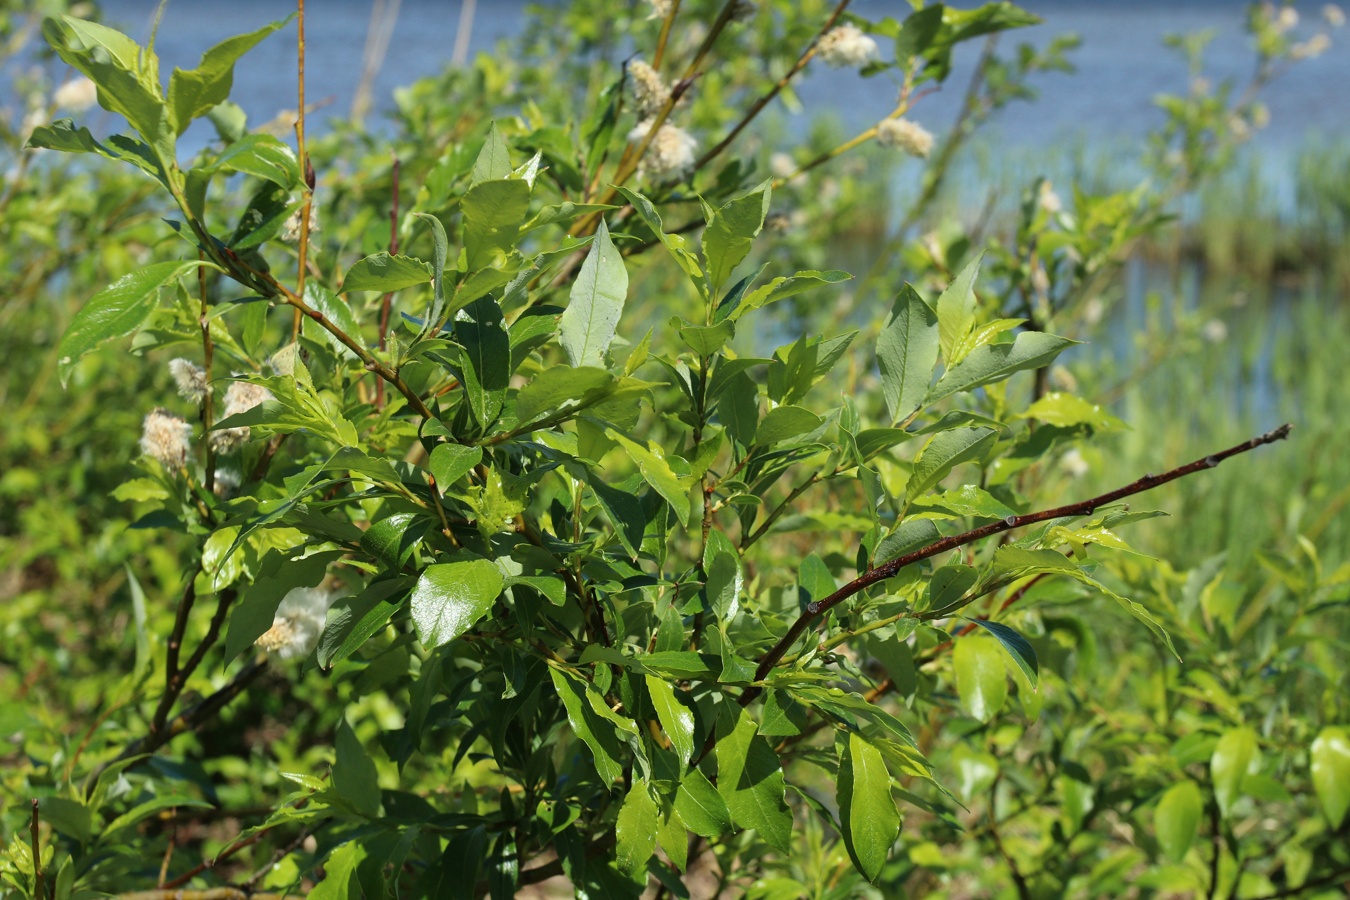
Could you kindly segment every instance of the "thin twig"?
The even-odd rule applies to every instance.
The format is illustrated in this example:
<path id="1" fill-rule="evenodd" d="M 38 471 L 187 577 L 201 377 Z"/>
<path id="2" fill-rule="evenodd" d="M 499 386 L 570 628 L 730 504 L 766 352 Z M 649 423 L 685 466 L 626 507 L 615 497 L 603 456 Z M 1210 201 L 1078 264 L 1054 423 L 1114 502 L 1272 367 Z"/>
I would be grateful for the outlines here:
<path id="1" fill-rule="evenodd" d="M 40 826 L 39 803 L 38 798 L 32 798 L 31 805 L 30 837 L 34 868 L 34 896 L 40 900 L 44 900 L 46 893 L 41 858 L 39 826 Z"/>
<path id="2" fill-rule="evenodd" d="M 304 0 L 297 0 L 298 39 L 297 43 L 298 109 L 295 128 L 297 139 L 297 153 L 306 183 L 306 192 L 300 215 L 298 272 L 296 293 L 297 297 L 304 297 L 305 280 L 307 272 L 307 257 L 309 238 L 309 222 L 312 206 L 314 183 L 314 171 L 306 152 L 305 133 L 305 21 Z M 297 306 L 293 321 L 292 340 L 298 340 L 302 319 L 302 310 Z"/>
<path id="3" fill-rule="evenodd" d="M 1049 520 L 1090 514 L 1100 506 L 1143 492 L 1190 474 L 1217 466 L 1223 460 L 1287 437 L 1293 426 L 1285 425 L 1223 451 L 1196 460 L 1158 475 L 1146 475 L 1120 488 L 1080 502 L 1018 516 L 1013 515 L 966 532 L 941 539 L 927 546 L 877 567 L 861 575 L 821 601 L 811 602 L 786 633 L 764 656 L 756 669 L 755 680 L 762 681 L 814 620 L 824 612 L 872 585 L 891 578 L 908 565 L 1002 532 Z M 761 688 L 752 686 L 742 694 L 740 701 L 743 707 L 760 694 Z"/>

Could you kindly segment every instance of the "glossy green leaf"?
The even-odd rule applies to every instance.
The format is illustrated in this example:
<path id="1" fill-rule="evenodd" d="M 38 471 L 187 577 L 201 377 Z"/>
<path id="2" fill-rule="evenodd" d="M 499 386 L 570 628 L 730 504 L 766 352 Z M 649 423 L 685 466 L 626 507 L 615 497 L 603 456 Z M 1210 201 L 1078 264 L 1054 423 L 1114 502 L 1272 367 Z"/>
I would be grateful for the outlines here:
<path id="1" fill-rule="evenodd" d="M 661 726 L 677 755 L 682 765 L 687 766 L 694 752 L 695 717 L 692 709 L 677 697 L 670 683 L 653 675 L 646 675 L 645 681 Z"/>
<path id="2" fill-rule="evenodd" d="M 905 284 L 895 302 L 890 315 L 878 337 L 876 351 L 883 391 L 890 419 L 893 423 L 909 416 L 920 406 L 928 392 L 938 357 L 940 342 L 938 316 L 909 284 Z"/>
<path id="3" fill-rule="evenodd" d="M 738 372 L 727 380 L 728 389 L 723 391 L 717 401 L 717 418 L 732 439 L 743 448 L 754 444 L 759 420 L 759 397 L 757 385 L 743 372 Z"/>
<path id="4" fill-rule="evenodd" d="M 823 421 L 820 416 L 800 406 L 784 405 L 776 408 L 767 413 L 759 423 L 755 433 L 755 443 L 766 447 L 792 439 L 815 430 Z"/>
<path id="5" fill-rule="evenodd" d="M 980 460 L 997 439 L 997 432 L 992 428 L 976 427 L 955 429 L 934 435 L 920 451 L 914 461 L 913 471 L 906 487 L 906 500 L 917 499 L 937 484 L 956 466 L 968 461 Z"/>
<path id="6" fill-rule="evenodd" d="M 950 563 L 935 570 L 926 587 L 923 607 L 924 611 L 941 611 L 954 612 L 958 605 L 970 601 L 965 597 L 977 580 L 978 574 L 974 568 L 960 563 Z"/>
<path id="7" fill-rule="evenodd" d="M 719 209 L 704 229 L 702 243 L 704 254 L 708 262 L 708 276 L 714 296 L 719 295 L 721 288 L 734 270 L 748 255 L 754 239 L 760 232 L 768 212 L 771 198 L 771 183 L 766 181 L 753 191 L 728 202 Z"/>
<path id="8" fill-rule="evenodd" d="M 187 273 L 203 266 L 217 268 L 210 264 L 197 261 L 168 261 L 148 265 L 123 276 L 86 302 L 75 315 L 60 342 L 58 353 L 58 370 L 63 387 L 67 383 L 75 365 L 88 353 L 104 342 L 131 334 L 141 328 L 154 312 L 159 291 Z"/>
<path id="9" fill-rule="evenodd" d="M 467 272 L 502 268 L 510 254 L 514 251 L 517 235 L 528 214 L 531 190 L 527 181 L 514 178 L 504 178 L 480 182 L 469 188 L 462 198 L 464 244 Z"/>
<path id="10" fill-rule="evenodd" d="M 890 777 L 881 753 L 856 732 L 849 731 L 843 742 L 843 750 L 840 759 L 837 793 L 841 829 L 845 844 L 856 867 L 869 881 L 876 882 L 898 837 L 901 823 L 899 812 L 891 793 Z"/>
<path id="11" fill-rule="evenodd" d="M 628 277 L 621 255 L 611 240 L 606 226 L 602 220 L 593 243 L 570 291 L 568 304 L 559 322 L 560 341 L 572 366 L 604 367 L 606 354 L 614 337 L 627 295 Z"/>
<path id="12" fill-rule="evenodd" d="M 981 252 L 966 264 L 940 296 L 936 304 L 936 312 L 942 357 L 948 370 L 960 363 L 968 351 L 967 340 L 974 327 L 976 314 L 976 300 L 974 292 L 974 285 L 983 257 Z"/>
<path id="13" fill-rule="evenodd" d="M 393 571 L 398 571 L 406 563 L 421 540 L 430 524 L 430 520 L 421 515 L 412 513 L 397 513 L 371 523 L 360 540 L 361 548 Z"/>
<path id="14" fill-rule="evenodd" d="M 395 292 L 416 285 L 430 283 L 433 278 L 432 269 L 427 263 L 414 257 L 380 252 L 368 256 L 358 261 L 349 268 L 342 279 L 342 292 L 347 293 L 362 291 L 385 293 Z"/>
<path id="15" fill-rule="evenodd" d="M 631 559 L 638 556 L 646 528 L 646 517 L 640 500 L 634 495 L 609 486 L 596 474 L 587 468 L 587 481 L 614 529 L 615 534 Z"/>
<path id="16" fill-rule="evenodd" d="M 1222 815 L 1227 818 L 1237 800 L 1243 795 L 1243 783 L 1249 772 L 1259 767 L 1260 753 L 1257 734 L 1249 727 L 1230 728 L 1219 738 L 1211 758 L 1211 775 L 1215 796 Z"/>
<path id="17" fill-rule="evenodd" d="M 436 446 L 432 451 L 428 460 L 427 467 L 439 489 L 443 492 L 475 468 L 482 460 L 483 452 L 481 447 L 470 447 L 457 444 L 443 443 Z"/>
<path id="18" fill-rule="evenodd" d="M 925 398 L 924 403 L 928 404 L 954 394 L 998 381 L 1016 372 L 1048 366 L 1064 349 L 1078 342 L 1042 332 L 1022 332 L 1010 343 L 986 345 L 975 349 L 959 363 L 947 369 Z"/>
<path id="19" fill-rule="evenodd" d="M 681 522 L 688 522 L 691 506 L 687 483 L 674 473 L 666 459 L 664 450 L 652 441 L 645 447 L 614 429 L 606 429 L 605 434 L 620 444 L 639 469 L 644 480 L 671 505 Z"/>
<path id="20" fill-rule="evenodd" d="M 705 326 L 684 324 L 682 319 L 674 317 L 671 324 L 677 328 L 682 341 L 699 356 L 708 357 L 718 353 L 734 335 L 735 330 L 733 322 L 727 321 Z"/>
<path id="21" fill-rule="evenodd" d="M 1174 863 L 1181 863 L 1194 841 L 1203 811 L 1203 799 L 1200 789 L 1194 782 L 1187 780 L 1173 785 L 1163 795 L 1154 811 L 1155 834 L 1165 855 Z"/>
<path id="22" fill-rule="evenodd" d="M 488 612 L 504 586 L 503 575 L 492 562 L 481 558 L 429 566 L 423 571 L 411 596 L 411 616 L 422 644 L 430 650 L 460 636 Z"/>
<path id="23" fill-rule="evenodd" d="M 291 147 L 272 135 L 260 134 L 249 134 L 230 144 L 206 169 L 212 173 L 221 171 L 245 173 L 274 183 L 288 190 L 295 188 L 300 182 L 302 177 L 298 161 Z"/>
<path id="24" fill-rule="evenodd" d="M 1039 669 L 1037 657 L 1034 648 L 1026 638 L 1007 625 L 982 619 L 971 619 L 975 624 L 988 631 L 996 638 L 1018 667 L 1026 676 L 1034 691 L 1038 686 Z"/>
<path id="25" fill-rule="evenodd" d="M 1311 772 L 1314 789 L 1322 809 L 1333 829 L 1339 829 L 1350 809 L 1350 728 L 1329 725 L 1321 730 L 1311 746 Z"/>
<path id="26" fill-rule="evenodd" d="M 642 871 L 655 851 L 659 821 L 659 812 L 657 804 L 645 779 L 635 778 L 631 787 L 621 806 L 615 826 L 616 850 L 616 860 L 621 870 L 631 875 Z"/>
<path id="27" fill-rule="evenodd" d="M 378 773 L 374 762 L 348 723 L 343 718 L 337 729 L 335 741 L 336 758 L 332 774 L 334 790 L 361 815 L 372 818 L 378 815 L 381 799 L 381 792 L 378 782 Z"/>
<path id="28" fill-rule="evenodd" d="M 75 800 L 57 796 L 38 798 L 38 813 L 40 820 L 62 834 L 75 839 L 82 844 L 88 844 L 93 836 L 93 813 L 89 807 Z"/>
<path id="29" fill-rule="evenodd" d="M 313 309 L 319 312 L 341 332 L 360 341 L 360 325 L 345 299 L 331 291 L 316 279 L 309 279 L 305 285 L 304 294 L 306 303 Z M 309 339 L 327 344 L 338 355 L 349 360 L 356 359 L 355 353 L 334 334 L 306 315 L 302 320 L 303 333 Z"/>
<path id="30" fill-rule="evenodd" d="M 967 714 L 982 722 L 988 722 L 1004 705 L 1007 695 L 1007 679 L 1002 654 L 996 642 L 974 633 L 955 639 L 953 653 L 956 682 L 962 706 Z"/>
<path id="31" fill-rule="evenodd" d="M 797 272 L 790 276 L 779 276 L 746 295 L 726 316 L 728 320 L 734 322 L 742 316 L 751 311 L 822 285 L 829 285 L 851 280 L 853 276 L 846 272 L 835 270 L 823 271 L 806 270 Z"/>
<path id="32" fill-rule="evenodd" d="M 190 70 L 175 69 L 169 79 L 168 101 L 177 134 L 181 135 L 191 123 L 228 98 L 232 85 L 235 63 L 247 52 L 259 42 L 288 23 L 289 19 L 271 23 L 253 32 L 231 37 L 212 47 L 203 54 L 197 68 Z"/>
<path id="33" fill-rule="evenodd" d="M 689 830 L 704 837 L 717 837 L 732 829 L 731 814 L 723 797 L 702 772 L 695 767 L 682 772 L 673 807 L 680 815 Z"/>
<path id="34" fill-rule="evenodd" d="M 455 338 L 463 348 L 461 379 L 470 411 L 482 430 L 488 430 L 496 421 L 502 409 L 511 374 L 511 356 L 509 338 L 500 306 L 492 298 L 482 297 L 465 305 L 453 322 Z"/>
<path id="35" fill-rule="evenodd" d="M 397 578 L 373 582 L 356 595 L 338 599 L 330 610 L 327 623 L 319 642 L 316 657 L 320 666 L 326 668 L 334 662 L 348 657 L 363 645 L 373 635 L 385 627 L 415 583 L 415 577 L 404 576 Z"/>
<path id="36" fill-rule="evenodd" d="M 722 704 L 716 724 L 716 755 L 718 774 L 717 790 L 724 800 L 734 822 L 741 827 L 755 829 L 763 840 L 785 855 L 791 851 L 792 816 L 784 800 L 785 782 L 779 759 L 767 741 L 757 734 L 755 725 L 748 712 L 734 703 Z"/>

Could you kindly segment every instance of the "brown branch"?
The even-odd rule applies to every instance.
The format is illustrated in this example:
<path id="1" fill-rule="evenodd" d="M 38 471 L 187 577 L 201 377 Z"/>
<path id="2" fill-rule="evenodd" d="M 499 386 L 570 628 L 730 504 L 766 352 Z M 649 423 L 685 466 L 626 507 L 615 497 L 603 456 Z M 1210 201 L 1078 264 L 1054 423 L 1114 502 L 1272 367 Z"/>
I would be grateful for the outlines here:
<path id="1" fill-rule="evenodd" d="M 830 31 L 852 0 L 840 0 L 837 6 L 794 64 L 772 87 L 768 92 L 754 102 L 743 117 L 719 143 L 704 154 L 695 164 L 695 170 L 700 169 L 725 151 L 739 135 L 812 59 L 821 38 Z"/>
<path id="2" fill-rule="evenodd" d="M 1091 514 L 1099 507 L 1131 495 L 1140 493 L 1193 473 L 1214 467 L 1224 460 L 1287 437 L 1293 426 L 1286 424 L 1269 432 L 1227 449 L 1157 475 L 1146 475 L 1122 487 L 1087 500 L 1019 516 L 1013 515 L 966 532 L 941 539 L 927 546 L 877 567 L 861 575 L 821 601 L 811 602 L 786 633 L 765 655 L 756 669 L 755 681 L 763 681 L 776 664 L 819 615 L 874 584 L 893 577 L 906 566 L 1002 532 L 1049 520 Z M 742 694 L 739 703 L 747 705 L 761 693 L 761 687 L 751 687 Z"/>
<path id="3" fill-rule="evenodd" d="M 266 655 L 260 654 L 243 668 L 222 688 L 185 710 L 158 731 L 153 731 L 128 745 L 113 761 L 120 761 L 137 756 L 152 753 L 175 737 L 193 729 L 221 710 L 239 694 L 266 669 Z"/>

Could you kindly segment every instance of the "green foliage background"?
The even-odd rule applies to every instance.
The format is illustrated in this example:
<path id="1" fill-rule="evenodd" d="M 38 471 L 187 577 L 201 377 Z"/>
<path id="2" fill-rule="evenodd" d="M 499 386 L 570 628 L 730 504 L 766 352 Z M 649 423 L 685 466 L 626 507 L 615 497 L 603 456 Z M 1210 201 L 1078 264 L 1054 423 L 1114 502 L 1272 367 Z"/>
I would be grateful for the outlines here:
<path id="1" fill-rule="evenodd" d="M 1350 868 L 1345 618 L 1350 477 L 1335 338 L 1346 335 L 1343 153 L 1311 148 L 1302 183 L 1305 242 L 1233 214 L 1237 118 L 1259 118 L 1245 94 L 1182 94 L 1146 156 L 1155 174 L 1146 186 L 1056 181 L 1064 210 L 1047 203 L 1043 168 L 1004 177 L 1018 202 L 973 227 L 946 202 L 970 133 L 1073 46 L 988 56 L 970 112 L 924 164 L 820 125 L 791 155 L 803 174 L 768 185 L 774 128 L 756 128 L 685 182 L 635 179 L 611 197 L 604 186 L 631 177 L 624 41 L 653 54 L 664 24 L 643 6 L 584 0 L 539 15 L 519 45 L 403 89 L 389 136 L 341 122 L 305 146 L 317 176 L 306 300 L 435 411 L 430 425 L 312 318 L 300 332 L 290 372 L 266 361 L 289 343 L 298 247 L 279 233 L 305 200 L 303 168 L 281 139 L 246 130 L 216 62 L 182 77 L 168 107 L 61 25 L 46 33 L 109 86 L 150 152 L 87 144 L 76 123 L 33 131 L 33 143 L 123 158 L 24 151 L 26 103 L 45 110 L 51 83 L 20 84 L 6 124 L 0 450 L 0 735 L 0 879 L 18 895 L 93 896 L 181 884 L 324 896 L 507 896 L 528 885 L 593 895 L 754 896 L 1340 896 Z M 684 2 L 676 16 L 726 37 L 672 116 L 710 149 L 793 63 L 837 7 L 807 0 L 731 21 L 735 4 Z M 211 316 L 217 378 L 238 372 L 283 400 L 246 415 L 255 439 L 228 462 L 245 483 L 237 496 L 213 493 L 210 457 L 177 472 L 137 453 L 142 417 L 158 405 L 193 419 L 204 413 L 175 396 L 166 361 L 202 357 L 201 311 Z M 767 673 L 755 669 L 805 606 L 930 538 L 1088 497 L 1236 443 L 1288 418 L 1294 437 L 1112 508 L 1024 530 L 908 567 L 831 611 Z M 889 76 L 911 90 L 943 75 L 946 45 L 1028 21 L 1008 4 L 857 24 L 904 53 Z M 282 593 L 320 580 L 341 594 L 318 650 L 305 663 L 252 656 Z M 1185 296 L 1186 261 L 1162 259 L 1163 281 L 1130 313 L 1122 266 L 1178 244 L 1195 248 L 1212 274 L 1200 298 Z M 1048 342 L 1009 378 L 940 398 L 933 368 L 1018 347 Z M 77 311 L 124 276 L 140 313 L 131 328 L 81 331 Z M 1256 85 L 1291 60 L 1295 39 L 1255 6 Z M 221 138 L 194 160 L 177 160 L 173 134 L 208 113 Z M 924 168 L 905 216 L 880 209 L 896 164 Z M 41 21 L 29 6 L 5 6 L 0 34 L 18 49 Z M 699 56 L 700 27 L 670 29 L 666 74 Z M 440 337 L 432 275 L 440 266 L 463 315 Z M 183 684 L 165 682 L 172 636 L 204 655 Z M 1257 406 L 1216 388 L 1259 378 L 1272 398 Z M 1169 224 L 1179 199 L 1198 196 L 1219 212 Z M 1298 286 L 1271 294 L 1271 274 L 1294 259 Z M 383 291 L 396 295 L 386 348 L 378 347 Z M 196 280 L 197 253 L 235 276 Z M 120 337 L 78 360 L 80 334 Z"/>

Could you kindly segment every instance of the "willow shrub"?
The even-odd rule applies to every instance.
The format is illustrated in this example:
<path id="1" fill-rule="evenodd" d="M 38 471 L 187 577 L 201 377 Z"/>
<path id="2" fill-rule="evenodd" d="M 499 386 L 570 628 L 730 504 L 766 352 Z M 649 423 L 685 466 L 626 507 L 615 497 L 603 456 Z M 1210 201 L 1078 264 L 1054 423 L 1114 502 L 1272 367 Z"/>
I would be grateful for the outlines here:
<path id="1" fill-rule="evenodd" d="M 749 889 L 758 896 L 847 895 L 909 876 L 923 854 L 895 854 L 906 816 L 930 833 L 953 826 L 989 768 L 979 728 L 1002 714 L 1012 685 L 1025 715 L 1037 715 L 1038 648 L 1008 620 L 1042 583 L 1070 583 L 1137 620 L 1138 640 L 1173 647 L 1155 612 L 1102 583 L 1099 555 L 1130 552 L 1117 530 L 1149 515 L 1119 501 L 1284 436 L 1284 429 L 1072 505 L 1038 496 L 1037 462 L 1120 424 L 1089 401 L 1065 392 L 1010 390 L 1019 373 L 1043 372 L 1074 341 L 1050 333 L 1019 247 L 996 258 L 1006 295 L 976 293 L 983 254 L 955 240 L 927 260 L 945 288 L 901 287 L 882 321 L 868 331 L 803 335 L 759 356 L 734 351 L 736 334 L 773 335 L 775 305 L 790 298 L 823 304 L 851 276 L 831 268 L 777 272 L 756 258 L 778 183 L 736 162 L 715 171 L 676 125 L 695 80 L 720 56 L 736 61 L 740 3 L 709 13 L 685 79 L 666 84 L 657 69 L 617 68 L 576 121 L 550 121 L 537 107 L 506 123 L 475 122 L 395 194 L 416 196 L 381 250 L 316 242 L 315 173 L 306 150 L 247 127 L 228 97 L 237 60 L 283 22 L 223 42 L 162 86 L 155 54 L 108 27 L 65 16 L 43 26 L 55 53 L 98 85 L 98 103 L 125 118 L 133 133 L 100 140 L 68 119 L 35 129 L 31 146 L 102 156 L 138 168 L 164 192 L 182 245 L 118 279 L 83 305 L 60 344 L 59 377 L 68 379 L 95 347 L 133 335 L 137 351 L 174 347 L 173 376 L 196 422 L 163 408 L 146 415 L 139 472 L 115 492 L 138 509 L 137 527 L 188 535 L 195 545 L 169 634 L 139 633 L 136 669 L 114 711 L 138 737 L 122 747 L 95 741 L 92 761 L 35 804 L 32 848 L 15 835 L 3 870 L 12 887 L 32 897 L 211 883 L 212 874 L 164 851 L 154 818 L 213 805 L 201 778 L 157 753 L 180 735 L 205 729 L 267 670 L 320 671 L 345 709 L 318 742 L 333 765 L 279 773 L 292 787 L 217 851 L 223 861 L 255 841 L 276 851 L 231 883 L 283 891 L 314 883 L 314 896 L 500 896 L 560 874 L 585 896 L 636 896 L 648 885 L 686 897 L 680 872 L 765 875 Z M 945 80 L 955 45 L 1035 21 L 1009 4 L 917 10 L 903 22 L 843 19 L 841 3 L 802 31 L 798 71 L 815 54 L 900 81 L 897 112 L 864 135 L 922 157 L 932 140 L 903 116 L 926 84 Z M 1043 251 L 1061 254 L 1059 276 L 1076 291 L 1123 256 L 1131 239 L 1163 224 L 1152 197 L 1076 198 L 1090 216 Z M 1257 734 L 1235 727 L 1213 742 L 1213 815 L 1229 816 L 1249 788 Z M 623 327 L 637 254 L 664 254 L 682 286 L 643 335 Z M 1187 858 L 1207 798 L 1192 781 L 1179 781 L 1158 804 L 1158 857 Z M 1345 816 L 1345 731 L 1327 727 L 1312 746 L 1314 788 L 1334 829 Z M 905 723 L 915 709 L 964 718 L 973 728 L 937 750 L 957 761 L 963 783 L 949 791 L 929 762 L 934 742 Z M 219 139 L 183 168 L 175 144 L 200 119 L 210 119 Z M 875 367 L 877 390 L 857 396 L 832 390 L 839 367 Z M 678 5 L 635 32 L 661 64 Z M 1031 191 L 1022 236 L 1043 232 L 1053 211 Z M 894 60 L 879 60 L 875 37 L 895 43 Z M 839 154 L 831 150 L 797 168 L 806 173 Z M 1020 895 L 1029 880 L 1007 856 Z"/>

